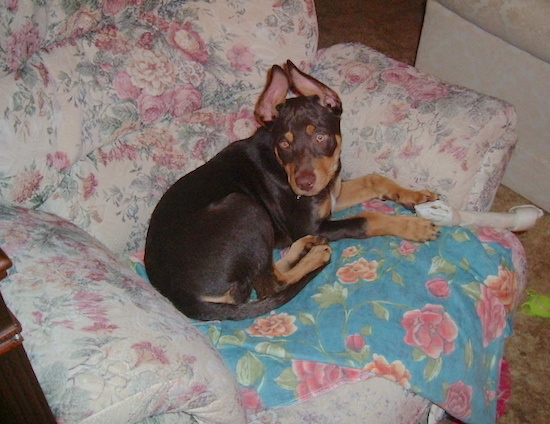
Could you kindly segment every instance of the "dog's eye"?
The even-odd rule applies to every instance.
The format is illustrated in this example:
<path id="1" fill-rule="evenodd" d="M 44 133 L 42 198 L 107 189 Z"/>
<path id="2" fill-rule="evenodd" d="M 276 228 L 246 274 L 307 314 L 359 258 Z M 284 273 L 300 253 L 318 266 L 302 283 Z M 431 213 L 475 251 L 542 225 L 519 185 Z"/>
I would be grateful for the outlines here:
<path id="1" fill-rule="evenodd" d="M 290 144 L 287 140 L 284 140 L 279 143 L 279 147 L 284 150 L 285 150 L 289 149 L 291 145 Z"/>
<path id="2" fill-rule="evenodd" d="M 328 137 L 328 135 L 323 133 L 317 133 L 315 136 L 315 141 L 318 143 L 323 143 L 327 141 Z"/>

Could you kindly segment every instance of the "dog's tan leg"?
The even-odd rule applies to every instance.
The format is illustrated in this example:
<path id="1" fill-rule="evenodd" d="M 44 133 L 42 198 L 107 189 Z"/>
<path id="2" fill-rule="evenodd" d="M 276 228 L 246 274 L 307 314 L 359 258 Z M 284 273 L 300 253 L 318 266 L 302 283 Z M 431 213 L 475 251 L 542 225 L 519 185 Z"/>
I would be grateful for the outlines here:
<path id="1" fill-rule="evenodd" d="M 293 243 L 284 257 L 280 260 L 274 263 L 274 273 L 279 285 L 276 291 L 280 291 L 289 285 L 296 283 L 311 272 L 325 265 L 330 261 L 331 253 L 331 249 L 324 238 L 313 236 L 305 236 Z"/>
<path id="2" fill-rule="evenodd" d="M 387 178 L 376 174 L 371 174 L 354 180 L 342 182 L 341 189 L 336 203 L 335 211 L 340 211 L 369 200 L 377 198 L 385 200 L 392 200 L 409 207 L 422 203 L 437 200 L 438 195 L 428 190 L 416 191 L 404 188 Z"/>
<path id="3" fill-rule="evenodd" d="M 398 216 L 394 215 L 389 215 L 378 212 L 365 212 L 358 215 L 360 217 L 366 218 L 365 228 L 367 237 L 380 236 L 395 236 L 412 241 L 423 242 L 437 239 L 439 227 L 433 225 L 431 221 L 414 216 L 402 215 Z"/>

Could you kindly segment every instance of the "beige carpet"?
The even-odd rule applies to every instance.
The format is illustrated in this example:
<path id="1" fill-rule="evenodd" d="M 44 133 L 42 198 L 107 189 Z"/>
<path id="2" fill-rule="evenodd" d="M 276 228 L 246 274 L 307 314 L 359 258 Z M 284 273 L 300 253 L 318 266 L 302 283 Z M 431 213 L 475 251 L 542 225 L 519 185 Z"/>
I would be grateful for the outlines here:
<path id="1" fill-rule="evenodd" d="M 409 64 L 414 64 L 426 0 L 315 0 L 319 19 L 320 48 L 343 42 L 361 42 L 380 51 L 389 56 Z M 516 320 L 515 333 L 508 341 L 506 354 L 510 364 L 512 373 L 512 397 L 507 414 L 501 419 L 499 424 L 550 424 L 550 402 L 545 395 L 550 382 L 550 319 L 529 317 L 518 311 Z M 540 293 L 550 296 L 550 216 L 547 212 L 534 228 L 518 236 L 524 245 L 529 264 L 528 289 Z M 529 202 L 506 187 L 501 186 L 497 194 L 492 211 L 508 211 L 511 207 Z"/>

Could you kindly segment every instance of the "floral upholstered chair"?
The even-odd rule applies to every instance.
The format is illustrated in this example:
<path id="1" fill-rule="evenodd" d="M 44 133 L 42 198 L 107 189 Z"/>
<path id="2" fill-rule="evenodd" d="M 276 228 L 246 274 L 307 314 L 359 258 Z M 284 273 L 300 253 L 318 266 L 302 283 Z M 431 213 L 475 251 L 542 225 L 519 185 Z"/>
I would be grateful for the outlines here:
<path id="1" fill-rule="evenodd" d="M 232 141 L 250 136 L 257 127 L 252 111 L 270 66 L 290 60 L 337 91 L 343 100 L 343 174 L 347 179 L 373 172 L 383 174 L 410 188 L 435 190 L 455 208 L 488 211 L 516 141 L 514 108 L 505 102 L 442 81 L 357 43 L 317 50 L 317 27 L 313 0 L 263 0 L 125 1 L 84 2 L 12 0 L 0 4 L 0 109 L 0 245 L 15 264 L 0 287 L 9 308 L 22 324 L 25 349 L 51 409 L 59 423 L 324 423 L 410 423 L 436 419 L 445 411 L 468 424 L 495 422 L 505 338 L 511 335 L 514 311 L 525 283 L 525 257 L 517 238 L 510 232 L 480 227 L 448 227 L 435 242 L 420 244 L 389 237 L 335 242 L 331 264 L 290 303 L 266 316 L 239 322 L 192 322 L 149 285 L 140 260 L 149 218 L 160 196 L 177 178 L 199 166 Z M 393 202 L 371 201 L 340 213 L 335 220 L 364 209 L 411 214 Z"/>

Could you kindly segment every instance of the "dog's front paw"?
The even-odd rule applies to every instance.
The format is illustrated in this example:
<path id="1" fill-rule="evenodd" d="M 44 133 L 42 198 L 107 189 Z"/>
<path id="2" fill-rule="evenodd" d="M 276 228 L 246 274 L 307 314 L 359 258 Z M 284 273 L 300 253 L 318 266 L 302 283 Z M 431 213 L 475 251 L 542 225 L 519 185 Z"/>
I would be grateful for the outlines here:
<path id="1" fill-rule="evenodd" d="M 304 237 L 303 236 L 304 245 L 305 243 L 304 249 L 306 252 L 310 250 L 315 246 L 320 245 L 326 245 L 328 244 L 328 240 L 326 237 L 322 236 L 317 236 L 309 235 Z"/>
<path id="2" fill-rule="evenodd" d="M 439 196 L 435 193 L 431 191 L 427 190 L 416 191 L 410 190 L 404 190 L 400 192 L 396 201 L 411 210 L 414 210 L 414 206 L 420 204 L 433 201 L 438 200 Z"/>
<path id="3" fill-rule="evenodd" d="M 314 270 L 320 267 L 325 265 L 330 262 L 332 251 L 331 247 L 327 244 L 319 244 L 314 246 L 313 246 L 303 260 L 307 258 L 311 265 Z"/>
<path id="4" fill-rule="evenodd" d="M 422 242 L 435 240 L 438 236 L 440 231 L 440 228 L 434 225 L 430 220 L 413 216 L 400 216 L 398 235 L 403 238 L 411 241 Z"/>

